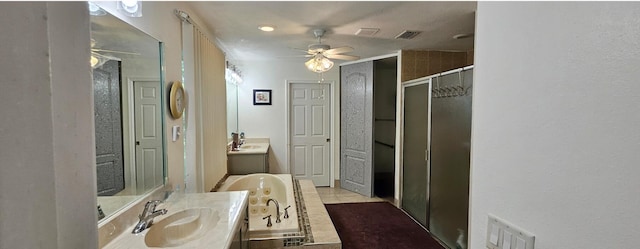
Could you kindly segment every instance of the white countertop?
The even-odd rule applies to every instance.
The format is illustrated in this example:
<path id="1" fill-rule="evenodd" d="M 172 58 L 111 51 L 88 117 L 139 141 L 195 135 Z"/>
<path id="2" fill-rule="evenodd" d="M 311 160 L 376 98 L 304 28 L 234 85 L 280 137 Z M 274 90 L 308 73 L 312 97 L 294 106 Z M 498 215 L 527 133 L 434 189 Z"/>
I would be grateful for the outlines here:
<path id="1" fill-rule="evenodd" d="M 267 141 L 267 143 L 263 142 L 246 142 L 238 148 L 238 151 L 232 151 L 230 150 L 226 153 L 229 155 L 253 154 L 267 154 L 270 145 Z"/>
<path id="2" fill-rule="evenodd" d="M 157 207 L 157 209 L 164 208 L 168 210 L 168 214 L 159 216 L 154 219 L 154 223 L 158 223 L 163 219 L 171 215 L 186 209 L 205 207 L 212 208 L 220 213 L 220 219 L 215 227 L 214 227 L 204 236 L 198 240 L 191 241 L 181 246 L 171 248 L 229 248 L 235 234 L 234 233 L 239 227 L 241 223 L 240 219 L 243 209 L 247 205 L 248 199 L 248 191 L 235 191 L 231 192 L 213 192 L 193 194 L 173 194 L 162 204 Z M 149 228 L 138 234 L 134 234 L 126 231 L 104 247 L 107 249 L 119 249 L 148 248 L 145 243 L 145 236 L 149 230 Z M 132 231 L 135 224 L 133 224 L 128 231 Z"/>

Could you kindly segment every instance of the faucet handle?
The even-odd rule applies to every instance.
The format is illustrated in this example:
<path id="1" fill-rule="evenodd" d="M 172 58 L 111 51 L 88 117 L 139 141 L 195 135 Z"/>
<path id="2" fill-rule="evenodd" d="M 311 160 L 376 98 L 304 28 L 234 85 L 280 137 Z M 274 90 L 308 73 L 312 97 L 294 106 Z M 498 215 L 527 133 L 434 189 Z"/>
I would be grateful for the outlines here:
<path id="1" fill-rule="evenodd" d="M 267 215 L 269 216 L 263 217 L 263 221 L 264 219 L 268 219 L 267 223 L 267 227 L 271 227 L 272 225 L 271 219 L 271 215 Z"/>
<path id="2" fill-rule="evenodd" d="M 284 208 L 284 214 L 283 218 L 287 219 L 289 218 L 288 209 L 289 208 L 292 206 L 290 205 Z"/>
<path id="3" fill-rule="evenodd" d="M 159 204 L 163 203 L 163 201 L 161 200 L 150 200 L 152 201 L 148 201 L 145 205 L 146 206 L 154 207 L 158 205 Z"/>
<path id="4" fill-rule="evenodd" d="M 146 203 L 143 211 L 142 214 L 139 215 L 139 218 L 142 219 L 147 216 L 154 212 L 157 205 L 164 202 L 161 200 L 151 200 Z"/>

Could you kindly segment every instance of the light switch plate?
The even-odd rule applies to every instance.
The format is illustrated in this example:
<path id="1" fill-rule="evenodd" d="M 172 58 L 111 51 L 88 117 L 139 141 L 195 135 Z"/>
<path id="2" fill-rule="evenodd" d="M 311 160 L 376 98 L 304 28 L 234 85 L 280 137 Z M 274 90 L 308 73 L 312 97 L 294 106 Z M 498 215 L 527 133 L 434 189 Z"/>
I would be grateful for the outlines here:
<path id="1" fill-rule="evenodd" d="M 502 249 L 499 247 L 501 236 L 500 224 L 498 224 L 496 220 L 492 220 L 490 217 L 487 226 L 487 230 L 486 247 L 490 249 Z"/>
<path id="2" fill-rule="evenodd" d="M 531 233 L 493 215 L 489 213 L 488 223 L 487 240 L 486 244 L 487 248 L 492 249 L 534 249 L 535 241 L 535 236 Z M 490 241 L 491 235 L 491 231 L 493 227 L 497 227 L 499 231 L 498 245 L 493 245 Z M 511 237 L 507 238 L 504 237 Z"/>

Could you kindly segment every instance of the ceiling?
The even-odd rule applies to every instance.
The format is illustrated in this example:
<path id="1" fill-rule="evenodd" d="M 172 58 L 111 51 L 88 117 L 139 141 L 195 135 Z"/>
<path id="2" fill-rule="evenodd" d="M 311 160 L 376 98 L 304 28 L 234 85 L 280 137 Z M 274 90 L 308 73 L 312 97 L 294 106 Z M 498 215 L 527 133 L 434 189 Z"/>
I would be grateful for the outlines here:
<path id="1" fill-rule="evenodd" d="M 232 60 L 304 60 L 293 56 L 305 54 L 297 49 L 306 50 L 309 44 L 317 43 L 312 30 L 319 28 L 328 30 L 321 42 L 332 47 L 350 46 L 355 50 L 347 54 L 359 56 L 365 58 L 393 53 L 401 49 L 422 50 L 468 51 L 473 49 L 473 37 L 464 39 L 452 39 L 455 34 L 467 34 L 474 33 L 476 2 L 409 2 L 385 1 L 311 2 L 307 1 L 297 2 L 245 2 L 214 1 L 212 2 L 190 2 L 192 8 L 208 28 L 213 31 L 219 45 L 227 52 L 227 56 Z M 404 30 L 420 31 L 423 32 L 411 40 L 400 40 L 394 38 Z M 379 32 L 372 36 L 358 36 L 354 34 L 361 28 L 379 28 Z M 261 25 L 275 25 L 277 30 L 271 32 L 264 32 L 257 29 Z"/>

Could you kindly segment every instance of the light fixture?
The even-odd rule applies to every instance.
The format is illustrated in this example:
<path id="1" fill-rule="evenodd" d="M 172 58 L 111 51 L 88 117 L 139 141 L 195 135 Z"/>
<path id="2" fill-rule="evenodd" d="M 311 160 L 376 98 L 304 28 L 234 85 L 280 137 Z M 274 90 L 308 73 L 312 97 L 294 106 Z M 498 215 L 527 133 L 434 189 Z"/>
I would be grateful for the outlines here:
<path id="1" fill-rule="evenodd" d="M 141 17 L 142 15 L 142 5 L 141 1 L 133 0 L 119 0 L 117 3 L 117 10 L 126 15 L 132 17 Z"/>
<path id="2" fill-rule="evenodd" d="M 92 51 L 91 54 L 90 60 L 90 64 L 93 70 L 94 69 L 100 67 L 105 63 L 111 60 L 114 60 L 121 61 L 121 59 L 116 57 L 111 56 L 102 54 L 95 52 Z"/>
<path id="3" fill-rule="evenodd" d="M 235 65 L 233 65 L 227 61 L 226 63 L 225 74 L 225 78 L 227 82 L 234 85 L 238 85 L 242 83 L 244 81 L 243 80 L 238 69 L 237 69 Z"/>
<path id="4" fill-rule="evenodd" d="M 101 16 L 106 15 L 106 11 L 105 11 L 100 7 L 98 5 L 91 1 L 88 1 L 88 6 L 90 13 L 90 15 L 95 16 Z"/>
<path id="5" fill-rule="evenodd" d="M 316 73 L 321 73 L 326 72 L 332 68 L 334 64 L 334 62 L 333 62 L 324 56 L 320 53 L 318 53 L 311 59 L 306 62 L 305 61 L 305 66 L 311 71 L 315 72 Z"/>
<path id="6" fill-rule="evenodd" d="M 475 35 L 472 33 L 464 33 L 460 34 L 457 34 L 452 37 L 454 39 L 463 39 L 472 37 Z"/>
<path id="7" fill-rule="evenodd" d="M 262 31 L 269 32 L 271 32 L 275 30 L 275 26 L 263 25 L 265 26 L 258 26 L 258 29 Z"/>
<path id="8" fill-rule="evenodd" d="M 92 68 L 96 68 L 98 64 L 100 61 L 96 56 L 92 55 L 90 59 L 90 63 Z"/>

